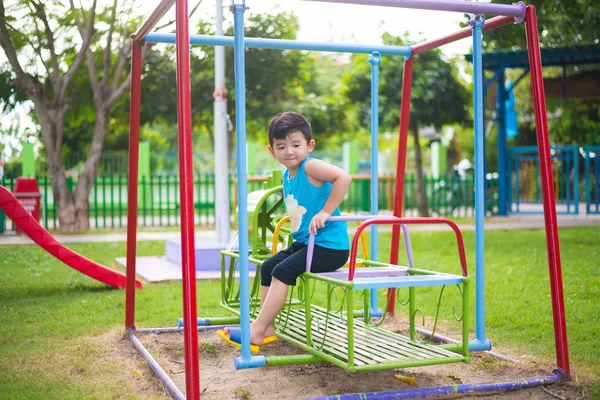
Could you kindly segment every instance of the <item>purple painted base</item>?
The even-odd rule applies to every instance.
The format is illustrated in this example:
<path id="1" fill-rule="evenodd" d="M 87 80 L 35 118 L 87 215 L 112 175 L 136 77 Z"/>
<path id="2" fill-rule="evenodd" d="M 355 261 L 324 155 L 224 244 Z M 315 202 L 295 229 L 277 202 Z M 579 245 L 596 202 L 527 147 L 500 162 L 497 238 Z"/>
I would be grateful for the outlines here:
<path id="1" fill-rule="evenodd" d="M 220 252 L 227 247 L 227 243 L 220 243 L 215 239 L 200 238 L 195 240 L 195 257 L 196 271 L 221 271 L 221 256 Z M 167 241 L 166 242 L 165 246 L 166 260 L 177 265 L 181 265 L 181 239 L 172 239 Z M 250 271 L 256 270 L 256 265 L 249 262 L 248 266 Z M 226 263 L 230 263 L 227 259 Z"/>
<path id="2" fill-rule="evenodd" d="M 221 256 L 220 251 L 226 248 L 226 244 L 215 241 L 217 240 L 202 238 L 195 241 L 195 257 L 196 271 L 220 271 L 221 267 Z M 166 258 L 168 261 L 177 265 L 181 265 L 181 239 L 172 239 L 167 241 L 166 240 L 165 248 Z M 250 269 L 256 268 L 251 264 L 249 264 Z"/>

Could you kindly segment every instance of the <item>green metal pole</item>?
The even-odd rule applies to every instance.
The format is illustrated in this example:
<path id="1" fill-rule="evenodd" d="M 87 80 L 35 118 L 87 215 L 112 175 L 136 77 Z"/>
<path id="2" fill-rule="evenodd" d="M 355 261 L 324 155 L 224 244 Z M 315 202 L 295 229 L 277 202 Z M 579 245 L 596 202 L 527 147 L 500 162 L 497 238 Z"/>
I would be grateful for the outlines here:
<path id="1" fill-rule="evenodd" d="M 167 206 L 166 210 L 167 214 L 167 226 L 170 226 L 170 210 L 171 206 L 170 201 L 170 186 L 169 188 L 170 175 L 166 175 L 166 184 L 165 182 L 166 190 L 166 202 Z"/>
<path id="2" fill-rule="evenodd" d="M 138 173 L 140 179 L 144 177 L 148 179 L 151 173 L 150 170 L 150 141 L 144 141 L 140 142 L 139 157 L 139 168 Z"/>
<path id="3" fill-rule="evenodd" d="M 159 221 L 159 225 L 162 226 L 162 210 L 163 206 L 162 195 L 163 188 L 162 187 L 162 176 L 160 175 L 156 178 L 158 178 L 158 207 Z"/>
<path id="4" fill-rule="evenodd" d="M 469 349 L 469 308 L 470 301 L 469 292 L 471 277 L 466 277 L 463 282 L 464 282 L 463 289 L 463 324 L 462 328 L 463 330 L 462 343 L 462 347 L 463 355 L 466 359 L 467 362 L 470 362 Z"/>
<path id="5" fill-rule="evenodd" d="M 123 227 L 122 218 L 122 188 L 121 175 L 119 175 L 118 178 L 118 211 L 119 227 Z"/>
<path id="6" fill-rule="evenodd" d="M 22 177 L 35 177 L 35 166 L 34 151 L 34 147 L 33 143 L 24 142 L 22 145 L 22 152 L 21 156 L 22 162 Z"/>
<path id="7" fill-rule="evenodd" d="M 270 356 L 266 357 L 267 366 L 272 367 L 282 366 L 297 365 L 308 364 L 323 363 L 326 361 L 313 354 L 304 354 L 302 355 L 278 356 Z"/>
<path id="8" fill-rule="evenodd" d="M 410 337 L 412 341 L 416 339 L 415 313 L 416 309 L 415 302 L 416 302 L 415 295 L 416 297 L 415 291 L 415 287 L 409 287 L 409 323 Z"/>
<path id="9" fill-rule="evenodd" d="M 102 177 L 102 199 L 103 203 L 102 207 L 103 213 L 103 227 L 106 228 L 107 226 L 107 211 L 106 202 L 107 204 L 106 197 L 106 177 Z"/>
<path id="10" fill-rule="evenodd" d="M 348 343 L 348 367 L 350 372 L 355 372 L 354 347 L 354 328 L 353 330 L 354 321 L 351 315 L 353 315 L 354 307 L 354 291 L 351 289 L 347 289 L 347 315 L 346 315 Z M 367 305 L 368 308 L 368 302 Z"/>
<path id="11" fill-rule="evenodd" d="M 304 303 L 305 311 L 305 321 L 306 327 L 305 325 L 306 335 L 306 342 L 308 346 L 312 347 L 314 346 L 312 336 L 312 321 L 311 304 L 312 302 L 309 284 L 309 279 L 304 278 L 304 291 L 305 305 Z M 329 298 L 328 300 L 328 307 L 329 305 Z"/>
<path id="12" fill-rule="evenodd" d="M 110 204 L 111 224 L 111 228 L 114 229 L 115 227 L 115 209 L 114 192 L 115 188 L 114 181 L 114 174 L 110 174 Z"/>
<path id="13" fill-rule="evenodd" d="M 147 205 L 147 195 L 146 197 L 147 191 L 146 177 L 142 175 L 141 179 L 142 189 L 142 196 L 143 216 L 143 226 L 146 227 L 147 225 L 146 221 Z"/>
<path id="14" fill-rule="evenodd" d="M 257 151 L 257 146 L 256 142 L 247 142 L 246 146 L 247 154 L 247 176 L 255 176 L 257 173 L 257 161 L 256 157 Z"/>
<path id="15" fill-rule="evenodd" d="M 97 229 L 99 224 L 98 223 L 98 180 L 95 176 L 94 181 L 94 208 L 95 224 L 95 228 Z"/>

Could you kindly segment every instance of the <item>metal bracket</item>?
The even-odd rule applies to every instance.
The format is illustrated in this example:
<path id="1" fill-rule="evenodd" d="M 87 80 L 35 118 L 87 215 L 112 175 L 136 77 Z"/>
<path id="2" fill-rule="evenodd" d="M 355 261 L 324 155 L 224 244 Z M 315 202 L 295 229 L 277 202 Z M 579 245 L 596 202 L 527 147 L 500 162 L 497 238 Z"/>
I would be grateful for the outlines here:
<path id="1" fill-rule="evenodd" d="M 525 18 L 526 14 L 526 4 L 522 1 L 520 1 L 515 4 L 515 5 L 519 7 L 522 11 L 522 17 L 514 17 L 515 24 L 516 23 L 522 23 Z"/>
<path id="2" fill-rule="evenodd" d="M 236 5 L 242 5 L 244 9 L 244 10 L 248 10 L 250 8 L 246 6 L 246 0 L 242 0 L 242 3 L 240 4 L 236 4 L 236 3 L 235 0 L 232 0 L 229 8 L 231 12 L 234 12 L 235 8 Z"/>
<path id="3" fill-rule="evenodd" d="M 470 28 L 474 28 L 477 23 L 481 23 L 483 25 L 485 21 L 485 15 L 475 14 L 469 14 L 470 18 L 468 25 L 472 27 Z"/>
<path id="4" fill-rule="evenodd" d="M 368 62 L 372 65 L 380 65 L 381 63 L 381 56 L 379 52 L 375 51 L 373 52 L 372 52 L 368 60 Z"/>

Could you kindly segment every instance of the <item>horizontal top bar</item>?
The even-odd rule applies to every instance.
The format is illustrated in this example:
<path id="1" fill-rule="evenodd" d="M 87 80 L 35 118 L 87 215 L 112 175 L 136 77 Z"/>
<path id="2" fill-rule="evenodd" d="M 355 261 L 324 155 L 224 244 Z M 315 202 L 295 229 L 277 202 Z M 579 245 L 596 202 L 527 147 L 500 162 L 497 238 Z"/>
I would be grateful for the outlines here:
<path id="1" fill-rule="evenodd" d="M 480 15 L 496 15 L 511 16 L 521 20 L 525 18 L 526 8 L 524 3 L 520 2 L 510 5 L 506 4 L 482 3 L 452 0 L 304 0 L 309 1 L 354 4 L 392 7 L 444 11 L 449 11 Z"/>
<path id="2" fill-rule="evenodd" d="M 395 46 L 373 45 L 347 44 L 343 44 L 311 42 L 305 42 L 293 40 L 254 38 L 247 37 L 244 41 L 246 48 L 261 48 L 280 49 L 303 50 L 354 53 L 364 53 L 369 54 L 375 51 L 383 55 L 398 55 L 410 58 L 411 52 L 410 46 Z M 190 35 L 190 45 L 234 46 L 234 38 L 229 36 L 194 35 Z M 175 34 L 168 34 L 150 33 L 146 35 L 146 42 L 153 43 L 175 43 Z"/>

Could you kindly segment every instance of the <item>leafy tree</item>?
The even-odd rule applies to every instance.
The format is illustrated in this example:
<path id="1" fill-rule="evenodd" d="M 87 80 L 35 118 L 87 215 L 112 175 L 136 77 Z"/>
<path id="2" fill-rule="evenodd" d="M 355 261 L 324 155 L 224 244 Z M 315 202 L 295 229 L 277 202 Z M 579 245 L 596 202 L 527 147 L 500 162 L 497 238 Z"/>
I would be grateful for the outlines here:
<path id="1" fill-rule="evenodd" d="M 67 7 L 62 3 L 31 0 L 13 1 L 5 7 L 5 2 L 0 3 L 0 42 L 14 73 L 14 86 L 22 92 L 34 103 L 35 117 L 40 126 L 46 152 L 50 180 L 62 231 L 86 230 L 89 224 L 88 213 L 89 194 L 98 168 L 104 140 L 109 128 L 109 114 L 112 107 L 127 89 L 130 81 L 127 57 L 130 49 L 129 30 L 119 17 L 129 18 L 131 23 L 136 23 L 130 16 L 132 10 L 125 5 L 118 9 L 119 3 L 115 0 L 109 7 L 97 9 L 95 0 L 86 7 L 77 8 L 72 0 Z M 67 144 L 78 143 L 77 151 L 87 152 L 85 164 L 73 193 L 69 191 L 66 180 L 63 146 L 65 142 L 65 121 L 69 121 Z M 76 140 L 73 133 L 80 133 L 90 141 L 84 145 Z M 87 65 L 88 79 L 78 73 L 82 65 Z M 69 110 L 76 103 L 76 114 L 69 114 Z M 85 107 L 91 102 L 93 108 Z"/>
<path id="2" fill-rule="evenodd" d="M 82 28 L 83 38 L 80 44 L 74 29 L 75 14 L 60 4 L 40 2 L 33 0 L 8 3 L 0 2 L 0 43 L 12 68 L 14 76 L 14 85 L 34 103 L 36 116 L 46 148 L 53 192 L 57 207 L 62 230 L 74 230 L 76 226 L 75 198 L 69 191 L 66 180 L 64 163 L 61 154 L 64 118 L 67 111 L 75 100 L 75 89 L 71 84 L 77 71 L 84 61 L 86 53 L 93 39 L 96 3 L 94 0 L 87 17 L 87 22 Z"/>
<path id="3" fill-rule="evenodd" d="M 12 75 L 11 71 L 4 69 L 5 65 L 0 65 L 0 115 L 9 111 L 13 110 L 16 105 L 20 103 L 25 102 L 27 98 L 13 83 Z"/>
<path id="4" fill-rule="evenodd" d="M 414 59 L 410 122 L 409 126 L 413 139 L 420 215 L 429 216 L 429 209 L 424 185 L 421 150 L 418 132 L 421 127 L 434 125 L 438 129 L 447 124 L 466 121 L 468 115 L 469 93 L 457 78 L 457 70 L 452 63 L 442 59 L 440 50 L 433 50 L 418 55 Z M 379 122 L 381 131 L 393 131 L 398 129 L 401 94 L 403 63 L 397 58 L 383 56 L 380 68 L 380 83 Z M 346 78 L 347 88 L 346 95 L 349 101 L 358 107 L 358 119 L 363 126 L 370 126 L 370 67 L 366 61 L 366 56 L 358 55 L 353 57 L 353 69 Z M 409 43 L 416 43 L 406 34 L 402 37 L 396 37 L 386 33 L 382 36 L 384 44 L 399 46 Z"/>
<path id="5" fill-rule="evenodd" d="M 596 44 L 600 43 L 600 4 L 595 0 L 532 0 L 525 3 L 535 6 L 541 45 L 544 48 Z M 486 49 L 526 49 L 526 40 L 523 24 L 514 24 L 502 28 L 490 31 L 485 33 Z M 513 4 L 513 0 L 494 0 L 498 3 Z"/>

